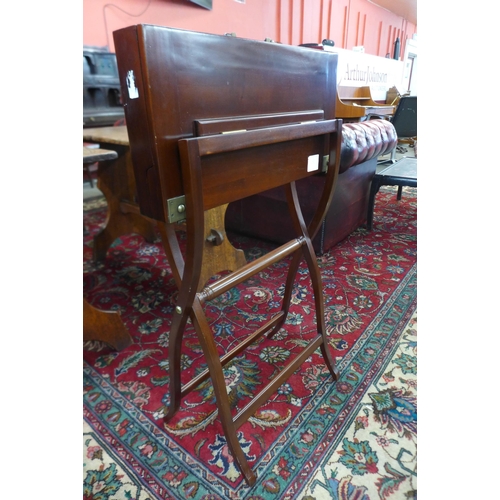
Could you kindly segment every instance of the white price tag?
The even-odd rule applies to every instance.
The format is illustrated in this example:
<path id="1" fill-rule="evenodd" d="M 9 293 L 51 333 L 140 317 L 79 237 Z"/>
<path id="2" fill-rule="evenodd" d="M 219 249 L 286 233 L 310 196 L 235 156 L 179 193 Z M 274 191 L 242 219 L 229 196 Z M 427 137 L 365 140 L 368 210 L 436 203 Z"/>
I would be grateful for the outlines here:
<path id="1" fill-rule="evenodd" d="M 314 154 L 316 155 L 310 155 L 308 158 L 307 171 L 310 172 L 315 171 L 319 169 L 319 154 Z"/>
<path id="2" fill-rule="evenodd" d="M 135 99 L 139 97 L 138 89 L 137 88 L 135 84 L 135 76 L 133 70 L 129 70 L 127 74 L 126 80 L 129 98 L 131 99 Z"/>

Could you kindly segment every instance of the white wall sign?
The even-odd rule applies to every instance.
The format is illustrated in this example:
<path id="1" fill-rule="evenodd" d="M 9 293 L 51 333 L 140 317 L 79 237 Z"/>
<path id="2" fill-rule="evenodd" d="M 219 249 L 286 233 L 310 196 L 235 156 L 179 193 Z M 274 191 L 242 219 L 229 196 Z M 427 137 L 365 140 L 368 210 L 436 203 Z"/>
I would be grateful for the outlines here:
<path id="1" fill-rule="evenodd" d="M 385 100 L 387 91 L 394 86 L 400 88 L 402 84 L 403 78 L 404 62 L 397 60 L 376 56 L 370 55 L 363 52 L 349 50 L 333 47 L 325 50 L 338 53 L 337 84 L 343 86 L 357 87 L 370 86 L 373 98 L 376 100 Z"/>

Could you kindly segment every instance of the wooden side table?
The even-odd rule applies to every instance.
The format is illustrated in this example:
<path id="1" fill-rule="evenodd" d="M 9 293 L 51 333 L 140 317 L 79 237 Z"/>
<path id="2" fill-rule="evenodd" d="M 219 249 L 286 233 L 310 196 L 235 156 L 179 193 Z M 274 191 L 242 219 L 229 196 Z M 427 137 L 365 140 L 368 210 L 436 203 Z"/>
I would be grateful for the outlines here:
<path id="1" fill-rule="evenodd" d="M 132 337 L 125 326 L 119 314 L 114 311 L 103 311 L 94 307 L 83 298 L 83 341 L 96 340 L 105 342 L 117 350 L 121 350 L 127 347 L 133 343 Z M 83 165 L 98 162 L 102 162 L 115 160 L 118 156 L 117 152 L 100 148 L 91 148 L 83 147 Z"/>
<path id="2" fill-rule="evenodd" d="M 102 149 L 110 150 L 116 153 L 115 159 L 104 162 L 99 162 L 98 169 L 98 181 L 97 186 L 105 196 L 108 207 L 108 213 L 105 226 L 94 238 L 93 257 L 95 261 L 103 260 L 111 244 L 120 236 L 124 234 L 136 233 L 144 237 L 149 243 L 154 240 L 155 235 L 153 222 L 140 214 L 139 208 L 135 200 L 135 182 L 126 126 L 119 126 L 115 127 L 100 127 L 83 129 L 83 141 L 98 143 Z"/>
<path id="3" fill-rule="evenodd" d="M 136 199 L 136 185 L 129 144 L 129 139 L 126 125 L 114 127 L 100 127 L 83 129 L 83 140 L 96 143 L 104 148 L 114 150 L 118 156 L 112 161 L 99 163 L 98 172 L 98 188 L 104 193 L 108 206 L 108 214 L 105 226 L 94 238 L 94 261 L 103 260 L 109 248 L 115 239 L 124 234 L 136 233 L 144 237 L 149 242 L 153 241 L 155 225 L 159 230 L 164 249 L 178 287 L 180 287 L 184 266 L 184 260 L 180 251 L 175 231 L 180 225 L 154 221 L 140 213 L 140 209 Z M 203 270 L 203 275 L 207 280 L 213 275 L 225 269 L 234 270 L 246 264 L 244 252 L 233 247 L 227 239 L 224 226 L 224 218 L 227 205 L 207 212 L 206 216 L 211 220 L 211 227 L 216 229 L 221 236 L 221 240 L 213 241 L 209 240 L 205 242 L 206 261 Z"/>

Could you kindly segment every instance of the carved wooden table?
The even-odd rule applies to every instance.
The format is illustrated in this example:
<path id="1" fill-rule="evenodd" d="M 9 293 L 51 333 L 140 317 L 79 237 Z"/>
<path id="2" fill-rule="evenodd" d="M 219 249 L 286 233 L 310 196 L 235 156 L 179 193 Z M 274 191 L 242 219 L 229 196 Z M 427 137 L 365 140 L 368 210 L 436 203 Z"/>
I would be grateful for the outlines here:
<path id="1" fill-rule="evenodd" d="M 97 340 L 105 342 L 117 350 L 121 350 L 127 347 L 133 343 L 132 337 L 125 326 L 119 314 L 114 311 L 104 311 L 94 307 L 83 298 L 83 341 Z M 113 161 L 119 156 L 115 151 L 98 148 L 91 148 L 83 147 L 83 163 L 87 164 L 91 163 Z"/>
<path id="2" fill-rule="evenodd" d="M 136 198 L 136 184 L 130 151 L 128 134 L 126 126 L 100 127 L 83 129 L 83 140 L 99 144 L 103 148 L 116 151 L 117 155 L 115 160 L 98 163 L 98 187 L 103 193 L 107 201 L 108 211 L 105 226 L 94 238 L 93 261 L 103 260 L 109 248 L 115 239 L 124 234 L 137 233 L 150 242 L 154 240 L 154 226 L 158 227 L 166 254 L 177 285 L 180 286 L 184 264 L 175 231 L 183 228 L 182 223 L 164 223 L 153 220 L 141 214 Z M 222 269 L 234 270 L 246 264 L 244 252 L 233 247 L 228 240 L 224 227 L 224 218 L 227 205 L 218 207 L 205 214 L 207 225 L 211 230 L 205 241 L 205 258 L 202 276 L 207 280 Z"/>
<path id="3" fill-rule="evenodd" d="M 135 199 L 135 182 L 129 147 L 128 136 L 126 126 L 119 126 L 115 127 L 100 127 L 83 129 L 83 141 L 98 143 L 101 148 L 115 151 L 117 155 L 116 159 L 106 162 L 98 162 L 98 181 L 97 186 L 103 193 L 107 201 L 108 211 L 105 226 L 94 238 L 93 257 L 95 261 L 103 260 L 111 244 L 120 236 L 125 234 L 136 233 L 144 237 L 147 241 L 152 242 L 154 238 L 154 223 L 141 215 Z"/>

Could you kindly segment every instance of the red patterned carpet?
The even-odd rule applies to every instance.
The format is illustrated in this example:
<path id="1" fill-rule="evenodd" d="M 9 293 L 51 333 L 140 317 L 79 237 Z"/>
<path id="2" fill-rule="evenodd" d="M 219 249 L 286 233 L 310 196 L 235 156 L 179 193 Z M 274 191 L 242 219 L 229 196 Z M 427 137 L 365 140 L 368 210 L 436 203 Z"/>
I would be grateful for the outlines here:
<path id="1" fill-rule="evenodd" d="M 105 206 L 100 200 L 84 205 L 84 222 L 89 232 L 84 237 L 84 297 L 98 308 L 119 311 L 135 343 L 119 353 L 99 343 L 86 343 L 84 351 L 84 499 L 148 498 L 261 499 L 276 498 L 364 498 L 411 498 L 416 487 L 416 189 L 405 188 L 402 200 L 397 202 L 394 189 L 384 187 L 377 196 L 373 232 L 360 229 L 319 259 L 325 293 L 326 315 L 330 346 L 341 375 L 334 384 L 319 353 L 314 353 L 301 367 L 240 430 L 240 442 L 258 478 L 255 487 L 248 488 L 228 453 L 209 381 L 187 396 L 175 418 L 165 427 L 162 419 L 168 406 L 168 335 L 177 292 L 159 237 L 151 245 L 135 234 L 117 239 L 103 263 L 92 264 L 92 238 L 105 221 Z M 300 269 L 287 325 L 272 340 L 264 339 L 226 366 L 224 373 L 233 410 L 241 409 L 249 399 L 316 331 L 310 280 L 305 265 Z M 205 311 L 211 322 L 221 353 L 280 308 L 287 263 L 280 263 L 209 303 Z M 193 329 L 188 324 L 182 356 L 183 378 L 193 376 L 204 368 L 203 356 Z M 243 249 L 249 261 L 274 247 L 270 244 L 231 234 L 233 245 Z"/>

